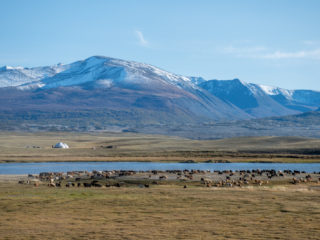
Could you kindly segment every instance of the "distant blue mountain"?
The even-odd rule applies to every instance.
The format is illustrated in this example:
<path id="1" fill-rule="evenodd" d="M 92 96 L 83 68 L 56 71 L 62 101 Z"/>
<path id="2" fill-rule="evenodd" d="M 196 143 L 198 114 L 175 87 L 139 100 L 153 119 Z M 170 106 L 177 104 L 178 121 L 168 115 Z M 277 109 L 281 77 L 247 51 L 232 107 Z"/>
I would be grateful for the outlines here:
<path id="1" fill-rule="evenodd" d="M 216 96 L 227 103 L 233 104 L 252 116 L 258 118 L 262 117 L 290 115 L 314 110 L 320 106 L 320 92 L 308 90 L 288 90 L 280 88 L 243 82 L 238 79 L 234 79 L 232 80 L 211 80 L 200 83 L 199 86 Z"/>

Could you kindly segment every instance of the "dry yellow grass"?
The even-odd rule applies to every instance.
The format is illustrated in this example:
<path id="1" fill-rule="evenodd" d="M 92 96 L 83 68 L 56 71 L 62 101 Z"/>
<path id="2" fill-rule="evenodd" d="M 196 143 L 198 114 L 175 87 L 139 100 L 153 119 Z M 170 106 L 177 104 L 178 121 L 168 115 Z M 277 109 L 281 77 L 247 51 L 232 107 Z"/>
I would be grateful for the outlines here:
<path id="1" fill-rule="evenodd" d="M 247 162 L 252 161 L 281 162 L 320 162 L 320 139 L 267 137 L 253 138 L 240 138 L 206 141 L 191 140 L 174 137 L 120 133 L 115 134 L 109 133 L 94 134 L 82 133 L 9 133 L 2 132 L 0 135 L 0 162 L 67 161 L 158 161 L 173 162 L 191 160 L 199 162 L 210 160 L 218 161 Z M 72 148 L 68 149 L 52 149 L 51 146 L 59 141 L 66 142 Z M 41 148 L 33 148 L 34 145 Z M 107 146 L 113 146 L 113 148 L 107 148 Z M 311 154 L 313 151 L 319 154 Z"/>
<path id="2" fill-rule="evenodd" d="M 111 188 L 93 189 L 75 188 L 69 189 L 65 188 L 57 189 L 43 186 L 38 188 L 30 186 L 1 182 L 0 187 L 0 233 L 1 239 L 300 239 L 320 239 L 320 192 L 319 186 L 286 186 L 270 188 L 257 187 L 238 189 L 219 189 L 199 187 L 192 187 L 185 189 L 178 186 L 154 186 L 148 189 L 136 188 Z"/>

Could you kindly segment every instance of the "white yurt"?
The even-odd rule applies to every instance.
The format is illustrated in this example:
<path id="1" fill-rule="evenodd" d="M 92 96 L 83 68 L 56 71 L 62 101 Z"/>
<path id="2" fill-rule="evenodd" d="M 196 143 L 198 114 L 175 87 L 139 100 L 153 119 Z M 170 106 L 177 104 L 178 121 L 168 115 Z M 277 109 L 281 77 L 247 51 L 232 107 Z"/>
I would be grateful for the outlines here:
<path id="1" fill-rule="evenodd" d="M 61 142 L 58 143 L 53 146 L 53 148 L 62 148 L 66 149 L 70 147 L 65 143 Z"/>

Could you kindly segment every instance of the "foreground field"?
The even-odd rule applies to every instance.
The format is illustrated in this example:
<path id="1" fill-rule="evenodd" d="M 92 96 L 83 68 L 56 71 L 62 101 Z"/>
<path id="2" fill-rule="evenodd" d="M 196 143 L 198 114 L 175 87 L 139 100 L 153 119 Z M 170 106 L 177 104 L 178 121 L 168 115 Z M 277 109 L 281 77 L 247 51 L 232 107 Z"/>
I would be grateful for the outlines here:
<path id="1" fill-rule="evenodd" d="M 83 133 L 70 133 L 66 132 L 58 133 L 25 133 L 3 132 L 0 135 L 0 162 L 35 162 L 58 161 L 145 161 L 168 162 L 190 161 L 201 162 L 207 161 L 252 162 L 320 162 L 320 139 L 289 137 L 248 137 L 206 141 L 202 140 L 193 140 L 181 138 L 155 135 L 146 135 L 127 133 L 97 133 L 93 134 Z M 70 147 L 70 149 L 52 149 L 52 145 L 60 141 L 66 142 Z"/>
<path id="2" fill-rule="evenodd" d="M 319 185 L 312 185 L 236 188 L 218 188 L 190 187 L 186 189 L 176 185 L 154 186 L 147 188 L 130 187 L 118 188 L 49 188 L 45 186 L 36 187 L 25 185 L 19 185 L 14 182 L 0 182 L 0 233 L 1 239 L 319 239 L 320 233 L 320 192 Z"/>

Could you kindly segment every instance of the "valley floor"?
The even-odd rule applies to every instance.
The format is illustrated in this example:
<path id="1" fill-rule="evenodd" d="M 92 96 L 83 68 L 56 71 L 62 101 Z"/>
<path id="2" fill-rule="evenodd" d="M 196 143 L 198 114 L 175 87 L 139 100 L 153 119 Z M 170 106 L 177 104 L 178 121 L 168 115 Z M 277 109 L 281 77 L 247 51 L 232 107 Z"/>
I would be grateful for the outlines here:
<path id="1" fill-rule="evenodd" d="M 320 183 L 311 182 L 294 185 L 287 182 L 260 186 L 256 184 L 242 187 L 206 187 L 202 184 L 189 184 L 186 189 L 183 184 L 153 184 L 148 187 L 139 187 L 139 185 L 126 185 L 119 187 L 70 187 L 52 188 L 43 183 L 36 187 L 31 184 L 17 184 L 21 176 L 4 175 L 0 177 L 0 239 L 20 239 L 192 239 L 320 239 Z M 320 139 L 315 139 L 290 137 L 286 138 L 272 137 L 250 138 L 240 138 L 206 141 L 151 135 L 123 134 L 35 133 L 4 133 L 0 134 L 0 162 L 69 161 L 194 161 L 198 162 L 209 161 L 233 161 L 320 162 Z M 53 149 L 51 146 L 60 141 L 67 143 L 71 149 Z"/>
<path id="2" fill-rule="evenodd" d="M 207 161 L 216 162 L 308 162 L 320 162 L 320 139 L 293 137 L 247 137 L 216 140 L 193 140 L 182 138 L 157 135 L 149 135 L 126 133 L 74 133 L 66 132 L 32 133 L 0 132 L 0 163 L 9 162 L 38 162 L 61 161 L 143 161 L 166 162 L 181 162 L 186 161 L 203 162 Z M 67 143 L 71 149 L 53 149 L 52 146 L 61 141 Z"/>

